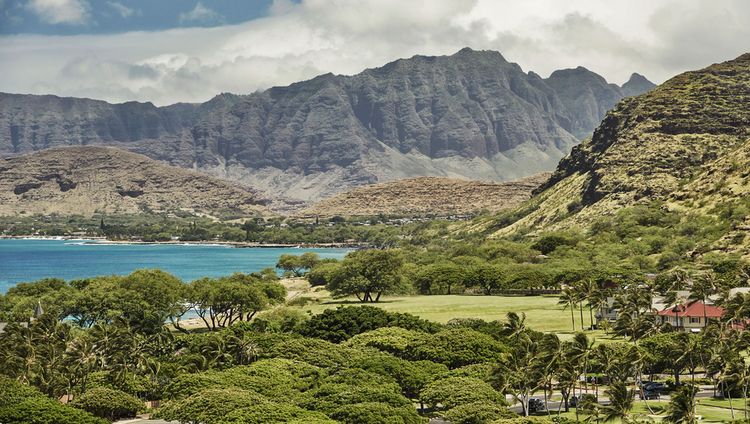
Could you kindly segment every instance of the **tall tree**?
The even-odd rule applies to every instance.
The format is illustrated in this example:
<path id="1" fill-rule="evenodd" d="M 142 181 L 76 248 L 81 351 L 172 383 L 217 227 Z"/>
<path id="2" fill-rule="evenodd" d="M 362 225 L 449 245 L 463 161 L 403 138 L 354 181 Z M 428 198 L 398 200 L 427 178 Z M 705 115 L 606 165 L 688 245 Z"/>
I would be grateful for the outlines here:
<path id="1" fill-rule="evenodd" d="M 558 305 L 563 305 L 563 310 L 570 309 L 571 313 L 571 319 L 574 332 L 575 330 L 575 308 L 577 301 L 577 297 L 574 291 L 571 287 L 566 287 L 561 290 L 558 302 Z M 583 326 L 583 323 L 580 324 Z"/>
<path id="2" fill-rule="evenodd" d="M 683 385 L 672 394 L 671 398 L 666 410 L 666 415 L 663 420 L 671 423 L 690 424 L 694 424 L 698 422 L 696 408 L 697 404 L 695 398 L 698 391 L 698 387 L 691 385 Z"/>
<path id="3" fill-rule="evenodd" d="M 718 289 L 718 283 L 716 275 L 713 271 L 708 271 L 701 274 L 693 283 L 689 299 L 695 301 L 700 300 L 703 305 L 703 320 L 704 325 L 707 325 L 707 315 L 706 304 L 711 296 L 717 293 Z"/>
<path id="4" fill-rule="evenodd" d="M 621 381 L 611 383 L 605 393 L 609 399 L 609 404 L 602 407 L 604 421 L 607 422 L 619 420 L 625 422 L 633 409 L 635 393 L 633 390 L 629 390 L 627 384 Z"/>

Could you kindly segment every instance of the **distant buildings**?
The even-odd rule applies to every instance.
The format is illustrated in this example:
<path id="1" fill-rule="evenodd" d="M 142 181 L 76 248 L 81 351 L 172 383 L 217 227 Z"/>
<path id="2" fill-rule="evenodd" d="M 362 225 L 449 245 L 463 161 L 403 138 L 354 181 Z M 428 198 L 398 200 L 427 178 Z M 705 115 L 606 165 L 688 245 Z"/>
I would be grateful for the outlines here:
<path id="1" fill-rule="evenodd" d="M 689 332 L 700 332 L 712 320 L 720 319 L 725 313 L 725 309 L 714 304 L 713 300 L 709 299 L 705 303 L 701 300 L 690 300 L 690 291 L 678 291 L 675 295 L 676 302 L 669 303 L 664 296 L 653 296 L 650 312 L 656 314 L 659 323 L 670 325 L 676 329 Z M 612 323 L 618 320 L 619 312 L 613 297 L 607 299 L 606 305 L 596 312 L 597 323 L 604 321 Z M 730 290 L 729 297 L 733 297 L 738 294 L 750 293 L 750 287 L 741 287 Z"/>
<path id="2" fill-rule="evenodd" d="M 721 318 L 725 312 L 723 308 L 706 303 L 700 300 L 692 301 L 672 306 L 656 312 L 662 323 L 666 323 L 678 329 L 685 331 L 698 332 L 706 326 L 709 320 Z"/>

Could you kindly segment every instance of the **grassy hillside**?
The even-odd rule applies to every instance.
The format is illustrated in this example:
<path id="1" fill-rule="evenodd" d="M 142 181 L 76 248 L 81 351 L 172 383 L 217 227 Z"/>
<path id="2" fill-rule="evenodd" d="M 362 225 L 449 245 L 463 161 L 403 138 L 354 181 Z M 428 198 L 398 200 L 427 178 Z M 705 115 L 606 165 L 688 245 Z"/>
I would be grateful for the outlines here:
<path id="1" fill-rule="evenodd" d="M 481 218 L 458 230 L 484 234 L 492 237 L 560 230 L 588 231 L 605 221 L 612 221 L 621 211 L 634 207 L 656 207 L 676 216 L 677 223 L 706 220 L 723 228 L 700 241 L 711 245 L 706 249 L 747 254 L 749 242 L 743 235 L 750 226 L 747 195 L 750 188 L 750 53 L 734 60 L 678 75 L 647 94 L 624 100 L 606 116 L 590 140 L 575 148 L 569 156 L 562 160 L 552 177 L 540 190 L 539 194 L 512 212 Z"/>

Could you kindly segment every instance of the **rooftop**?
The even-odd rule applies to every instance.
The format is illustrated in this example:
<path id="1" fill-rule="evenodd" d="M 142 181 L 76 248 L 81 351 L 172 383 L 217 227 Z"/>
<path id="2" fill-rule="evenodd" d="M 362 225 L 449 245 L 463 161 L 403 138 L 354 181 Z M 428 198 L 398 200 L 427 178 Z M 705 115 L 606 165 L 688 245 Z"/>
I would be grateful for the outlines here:
<path id="1" fill-rule="evenodd" d="M 684 304 L 678 305 L 658 311 L 658 315 L 663 316 L 692 317 L 701 317 L 705 316 L 709 318 L 720 318 L 724 313 L 724 309 L 719 307 L 707 304 L 699 300 L 698 300 Z"/>

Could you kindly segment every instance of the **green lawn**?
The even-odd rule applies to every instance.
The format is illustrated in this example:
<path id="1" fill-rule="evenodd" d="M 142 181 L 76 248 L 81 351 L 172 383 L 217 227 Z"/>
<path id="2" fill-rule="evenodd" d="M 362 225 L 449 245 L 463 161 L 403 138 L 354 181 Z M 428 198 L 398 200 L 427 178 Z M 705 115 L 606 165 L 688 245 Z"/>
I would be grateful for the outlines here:
<path id="1" fill-rule="evenodd" d="M 713 404 L 714 400 L 701 399 L 697 408 L 697 412 L 702 418 L 702 422 L 727 422 L 732 421 L 732 416 L 731 412 L 728 408 L 709 406 L 709 404 Z M 646 417 L 651 420 L 656 421 L 661 421 L 661 417 L 668 402 L 664 400 L 660 401 L 652 400 L 648 401 L 648 408 L 643 401 L 637 400 L 632 411 L 633 415 L 640 420 Z M 735 419 L 741 419 L 743 416 L 743 411 L 735 406 Z M 575 410 L 571 408 L 571 412 L 560 414 L 569 418 L 575 418 Z M 580 419 L 583 420 L 585 417 L 581 415 Z"/>
<path id="2" fill-rule="evenodd" d="M 389 311 L 410 313 L 429 320 L 444 323 L 454 318 L 480 318 L 486 320 L 504 320 L 507 312 L 525 313 L 527 325 L 531 328 L 540 331 L 560 333 L 572 333 L 572 325 L 569 311 L 565 311 L 557 304 L 557 296 L 480 296 L 446 295 L 434 295 L 430 296 L 418 296 L 386 297 L 379 302 L 370 305 L 378 306 Z M 344 305 L 362 305 L 356 299 L 334 300 L 321 293 L 319 303 L 305 305 L 301 309 L 315 313 L 319 313 L 326 309 Z M 588 324 L 588 313 L 584 310 L 587 326 Z M 577 317 L 576 323 L 578 330 L 580 323 Z"/>

